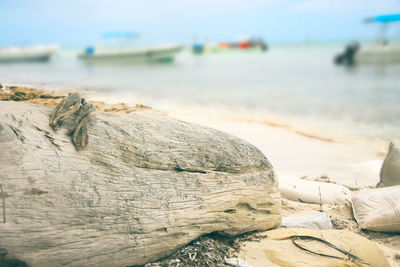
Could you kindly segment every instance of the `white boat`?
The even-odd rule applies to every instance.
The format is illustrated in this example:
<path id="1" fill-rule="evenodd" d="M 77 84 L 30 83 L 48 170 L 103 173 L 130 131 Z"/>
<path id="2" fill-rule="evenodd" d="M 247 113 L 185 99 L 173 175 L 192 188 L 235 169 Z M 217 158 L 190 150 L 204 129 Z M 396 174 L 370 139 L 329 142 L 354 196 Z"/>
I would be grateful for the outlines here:
<path id="1" fill-rule="evenodd" d="M 0 49 L 0 63 L 28 62 L 37 61 L 45 62 L 50 60 L 51 56 L 57 51 L 57 46 L 38 46 L 36 47 L 13 47 L 5 49 Z"/>
<path id="2" fill-rule="evenodd" d="M 184 48 L 180 45 L 173 44 L 169 45 L 162 45 L 149 47 L 139 48 L 123 48 L 106 50 L 90 47 L 86 49 L 85 53 L 79 55 L 80 59 L 88 63 L 130 63 L 153 62 L 169 62 L 173 61 L 176 54 L 180 52 Z"/>
<path id="3" fill-rule="evenodd" d="M 389 43 L 384 35 L 386 29 L 389 24 L 397 22 L 400 22 L 400 14 L 392 14 L 388 15 L 382 15 L 365 19 L 364 22 L 371 23 L 377 23 L 381 25 L 381 36 L 374 45 L 366 46 L 367 47 L 362 46 L 360 47 L 358 43 L 354 42 L 346 46 L 345 50 L 340 54 L 337 55 L 334 60 L 336 64 L 343 64 L 347 65 L 360 64 L 385 64 L 400 63 L 400 43 Z"/>
<path id="4" fill-rule="evenodd" d="M 400 63 L 400 43 L 395 43 L 393 44 L 378 44 L 367 47 L 361 47 L 354 56 L 354 60 L 356 64 L 383 64 Z"/>

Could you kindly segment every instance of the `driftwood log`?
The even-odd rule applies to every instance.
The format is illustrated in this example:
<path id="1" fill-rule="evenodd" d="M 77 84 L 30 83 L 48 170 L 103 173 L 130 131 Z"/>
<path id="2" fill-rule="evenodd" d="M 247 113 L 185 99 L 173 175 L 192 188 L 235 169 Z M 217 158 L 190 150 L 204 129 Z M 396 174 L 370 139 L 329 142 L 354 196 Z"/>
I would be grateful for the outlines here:
<path id="1" fill-rule="evenodd" d="M 88 123 L 89 145 L 78 152 L 67 135 L 69 127 L 62 128 L 56 132 L 49 126 L 50 107 L 33 104 L 14 102 L 0 102 L 0 182 L 1 186 L 0 211 L 0 256 L 21 260 L 32 266 L 119 266 L 138 265 L 159 259 L 173 253 L 176 249 L 203 234 L 217 232 L 228 235 L 234 235 L 255 230 L 264 230 L 278 226 L 280 222 L 280 201 L 276 178 L 271 165 L 260 151 L 244 141 L 219 131 L 168 118 L 153 116 L 100 113 Z M 70 125 L 77 121 L 71 116 Z"/>

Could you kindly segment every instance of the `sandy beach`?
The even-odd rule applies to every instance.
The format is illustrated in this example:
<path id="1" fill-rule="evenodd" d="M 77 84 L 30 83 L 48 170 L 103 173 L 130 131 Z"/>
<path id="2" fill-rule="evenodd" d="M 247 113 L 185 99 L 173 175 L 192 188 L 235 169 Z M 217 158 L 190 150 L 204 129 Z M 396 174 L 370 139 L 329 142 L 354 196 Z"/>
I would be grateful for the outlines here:
<path id="1" fill-rule="evenodd" d="M 228 118 L 213 110 L 193 111 L 174 109 L 158 110 L 142 104 L 131 106 L 121 103 L 106 103 L 97 94 L 86 94 L 87 99 L 96 105 L 99 112 L 129 113 L 146 115 L 170 117 L 220 130 L 243 139 L 255 146 L 271 161 L 280 183 L 284 184 L 295 179 L 319 180 L 328 178 L 330 182 L 344 185 L 354 190 L 375 186 L 379 179 L 379 171 L 387 149 L 384 143 L 369 143 L 361 141 L 338 139 L 301 132 L 286 126 L 270 123 L 245 120 L 233 117 Z M 330 216 L 334 229 L 344 229 L 360 234 L 377 243 L 393 266 L 400 266 L 397 252 L 400 247 L 399 235 L 372 232 L 360 229 L 355 221 L 349 204 L 342 206 L 323 204 L 324 205 L 302 203 L 282 198 L 282 217 L 311 211 L 324 212 Z M 25 91 L 12 99 L 3 91 L 2 96 L 3 100 L 25 101 L 33 103 L 55 106 L 66 92 L 49 92 L 23 88 L 15 90 Z M 253 266 L 264 266 L 265 257 L 261 255 L 255 249 L 249 250 L 245 248 L 231 253 L 244 259 Z"/>

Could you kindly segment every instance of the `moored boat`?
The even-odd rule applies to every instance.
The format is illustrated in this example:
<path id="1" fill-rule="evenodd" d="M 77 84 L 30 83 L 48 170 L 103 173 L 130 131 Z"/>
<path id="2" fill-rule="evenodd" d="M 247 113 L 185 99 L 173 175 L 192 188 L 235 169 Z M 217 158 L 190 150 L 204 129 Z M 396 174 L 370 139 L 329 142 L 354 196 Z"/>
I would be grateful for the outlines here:
<path id="1" fill-rule="evenodd" d="M 160 45 L 158 46 L 147 47 L 139 48 L 129 48 L 119 49 L 103 50 L 101 49 L 97 50 L 93 47 L 88 47 L 85 52 L 78 57 L 86 62 L 95 63 L 119 63 L 162 62 L 169 62 L 173 61 L 176 54 L 182 50 L 182 45 Z"/>
<path id="2" fill-rule="evenodd" d="M 336 64 L 352 65 L 355 64 L 383 64 L 400 63 L 400 43 L 389 43 L 387 39 L 383 35 L 373 45 L 365 46 L 361 46 L 355 42 L 347 45 L 345 49 L 342 53 L 337 55 L 334 60 Z M 400 22 L 400 14 L 393 14 L 391 15 L 383 15 L 375 17 L 365 19 L 365 22 L 370 23 L 379 23 L 383 25 L 385 30 L 388 23 Z"/>
<path id="3" fill-rule="evenodd" d="M 201 43 L 197 42 L 192 45 L 192 52 L 196 54 L 200 54 L 211 51 L 211 52 L 234 51 L 260 51 L 264 52 L 268 50 L 268 44 L 261 38 L 247 38 L 237 42 L 221 42 L 217 44 L 213 44 Z"/>
<path id="4" fill-rule="evenodd" d="M 176 54 L 180 52 L 183 47 L 177 44 L 168 44 L 155 46 L 139 47 L 133 47 L 127 44 L 131 41 L 135 39 L 140 35 L 135 32 L 110 32 L 103 34 L 103 38 L 111 40 L 113 44 L 112 46 L 106 46 L 107 48 L 103 50 L 103 46 L 91 46 L 87 47 L 84 53 L 77 56 L 86 63 L 132 63 L 155 62 L 169 62 L 173 61 Z"/>
<path id="5" fill-rule="evenodd" d="M 26 62 L 44 62 L 49 61 L 51 57 L 57 50 L 57 46 L 39 46 L 35 47 L 13 47 L 5 49 L 0 49 L 0 63 L 5 63 Z"/>
<path id="6" fill-rule="evenodd" d="M 400 63 L 400 43 L 394 43 L 392 44 L 377 44 L 369 47 L 363 48 L 355 55 L 355 62 L 358 64 L 377 64 L 382 63 L 380 64 Z"/>

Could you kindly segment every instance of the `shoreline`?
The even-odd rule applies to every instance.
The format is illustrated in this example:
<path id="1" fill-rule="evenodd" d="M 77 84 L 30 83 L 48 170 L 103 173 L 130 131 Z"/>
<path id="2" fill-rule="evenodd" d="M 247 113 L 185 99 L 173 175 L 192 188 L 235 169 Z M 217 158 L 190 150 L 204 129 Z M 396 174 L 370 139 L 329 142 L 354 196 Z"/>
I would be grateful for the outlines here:
<path id="1" fill-rule="evenodd" d="M 322 119 L 313 118 L 305 119 L 279 113 L 259 110 L 247 110 L 243 107 L 231 106 L 225 104 L 221 105 L 216 103 L 199 103 L 182 99 L 160 99 L 150 96 L 118 93 L 106 88 L 85 86 L 71 86 L 50 84 L 18 83 L 9 83 L 13 86 L 29 88 L 57 93 L 79 92 L 89 99 L 98 102 L 102 102 L 103 105 L 107 104 L 109 107 L 123 105 L 129 106 L 142 105 L 149 106 L 161 113 L 175 117 L 185 117 L 183 116 L 195 117 L 206 114 L 212 120 L 232 121 L 237 122 L 264 124 L 269 126 L 282 128 L 306 137 L 313 138 L 328 142 L 350 142 L 385 145 L 394 138 L 384 137 L 385 136 L 374 137 L 373 133 L 367 134 L 360 134 L 359 132 L 347 131 L 346 129 L 355 126 L 346 122 L 342 122 L 331 127 L 331 122 L 327 123 Z M 363 129 L 367 126 L 365 125 L 358 125 Z"/>
<path id="2" fill-rule="evenodd" d="M 87 96 L 96 101 L 101 101 L 116 105 L 122 102 L 130 106 L 138 103 L 148 105 L 168 116 L 180 118 L 199 118 L 211 120 L 239 122 L 246 124 L 257 124 L 269 126 L 276 128 L 281 128 L 286 130 L 306 137 L 328 142 L 375 144 L 385 147 L 391 138 L 382 136 L 374 137 L 373 133 L 362 135 L 356 132 L 346 130 L 347 128 L 351 129 L 354 125 L 347 122 L 342 122 L 338 124 L 328 122 L 315 118 L 308 118 L 304 119 L 274 112 L 270 112 L 258 110 L 247 110 L 243 107 L 235 106 L 230 106 L 225 104 L 209 103 L 199 103 L 180 99 L 160 100 L 147 96 L 124 95 L 119 93 L 111 92 L 89 91 L 84 91 Z M 367 126 L 361 125 L 362 130 Z"/>

